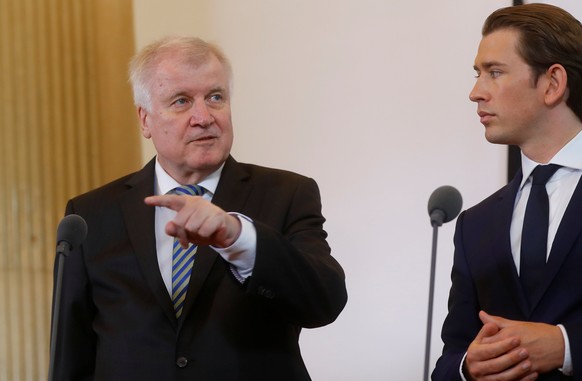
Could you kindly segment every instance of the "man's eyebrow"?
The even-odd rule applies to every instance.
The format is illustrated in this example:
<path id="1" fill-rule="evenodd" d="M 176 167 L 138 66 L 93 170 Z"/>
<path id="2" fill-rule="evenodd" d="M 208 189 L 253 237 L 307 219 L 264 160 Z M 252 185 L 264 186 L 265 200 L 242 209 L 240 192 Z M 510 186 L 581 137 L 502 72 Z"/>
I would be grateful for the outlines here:
<path id="1" fill-rule="evenodd" d="M 476 71 L 485 70 L 495 66 L 500 67 L 502 67 L 506 65 L 498 61 L 486 61 L 488 62 L 484 62 L 478 66 L 479 65 L 473 65 L 473 69 Z"/>
<path id="2" fill-rule="evenodd" d="M 219 92 L 223 93 L 227 92 L 227 89 L 225 87 L 221 86 L 216 86 L 212 88 L 211 88 L 209 92 L 210 93 L 214 93 Z"/>
<path id="3" fill-rule="evenodd" d="M 180 97 L 188 96 L 186 91 L 179 90 L 172 93 L 168 93 L 164 98 L 166 101 L 169 101 L 174 99 Z"/>

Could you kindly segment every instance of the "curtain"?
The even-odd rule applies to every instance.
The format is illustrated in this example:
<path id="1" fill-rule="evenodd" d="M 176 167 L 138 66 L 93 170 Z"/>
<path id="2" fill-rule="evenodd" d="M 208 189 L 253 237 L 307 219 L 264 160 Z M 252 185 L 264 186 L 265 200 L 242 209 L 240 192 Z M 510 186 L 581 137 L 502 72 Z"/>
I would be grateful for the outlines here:
<path id="1" fill-rule="evenodd" d="M 131 0 L 0 0 L 0 381 L 47 380 L 52 284 L 56 228 L 69 198 L 138 168 L 140 164 L 139 132 L 127 79 L 127 63 L 134 49 L 133 22 Z"/>

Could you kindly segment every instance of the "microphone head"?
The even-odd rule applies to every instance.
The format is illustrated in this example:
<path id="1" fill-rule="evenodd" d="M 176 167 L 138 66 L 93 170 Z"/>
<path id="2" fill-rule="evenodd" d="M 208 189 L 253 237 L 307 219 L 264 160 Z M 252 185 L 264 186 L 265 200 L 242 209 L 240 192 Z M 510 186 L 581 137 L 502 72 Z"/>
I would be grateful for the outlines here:
<path id="1" fill-rule="evenodd" d="M 57 231 L 57 244 L 60 244 L 62 242 L 66 242 L 70 245 L 71 249 L 79 246 L 83 242 L 86 237 L 88 229 L 86 222 L 81 216 L 74 214 L 69 214 L 62 219 L 58 226 Z"/>
<path id="2" fill-rule="evenodd" d="M 438 188 L 431 194 L 428 203 L 428 212 L 431 219 L 431 226 L 441 226 L 442 224 L 450 221 L 457 217 L 461 210 L 462 206 L 462 197 L 459 191 L 455 188 L 451 186 L 446 185 Z"/>

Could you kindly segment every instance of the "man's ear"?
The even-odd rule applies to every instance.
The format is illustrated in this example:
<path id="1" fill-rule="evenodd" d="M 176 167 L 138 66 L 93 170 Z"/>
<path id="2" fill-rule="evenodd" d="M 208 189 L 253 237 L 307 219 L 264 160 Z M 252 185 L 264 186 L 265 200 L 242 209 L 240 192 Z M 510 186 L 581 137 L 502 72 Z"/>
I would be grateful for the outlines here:
<path id="1" fill-rule="evenodd" d="M 151 133 L 149 127 L 149 115 L 146 109 L 141 106 L 137 106 L 137 112 L 140 123 L 141 131 L 143 136 L 147 139 L 151 138 Z"/>
<path id="2" fill-rule="evenodd" d="M 567 73 L 564 67 L 559 64 L 554 64 L 546 71 L 545 76 L 547 83 L 544 96 L 545 101 L 548 106 L 553 106 L 562 101 L 564 102 L 568 99 L 567 77 Z"/>

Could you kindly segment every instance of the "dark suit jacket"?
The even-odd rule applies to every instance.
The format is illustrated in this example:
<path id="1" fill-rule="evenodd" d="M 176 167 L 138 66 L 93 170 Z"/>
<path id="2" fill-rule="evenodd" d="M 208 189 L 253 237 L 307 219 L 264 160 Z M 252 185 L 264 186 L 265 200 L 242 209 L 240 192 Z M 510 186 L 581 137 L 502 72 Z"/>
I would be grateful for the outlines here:
<path id="1" fill-rule="evenodd" d="M 88 226 L 88 236 L 80 249 L 72 252 L 65 260 L 56 356 L 55 381 L 99 380 L 103 381 L 222 380 L 310 380 L 297 345 L 301 327 L 318 327 L 334 321 L 346 303 L 347 297 L 343 270 L 330 254 L 323 225 L 319 189 L 313 180 L 293 173 L 240 163 L 228 158 L 212 202 L 225 210 L 239 212 L 253 218 L 257 232 L 257 253 L 253 276 L 242 284 L 235 279 L 228 264 L 209 247 L 199 246 L 181 321 L 177 320 L 159 270 L 156 254 L 154 227 L 154 208 L 144 205 L 144 198 L 154 192 L 154 160 L 141 170 L 69 201 L 66 212 L 83 216 Z"/>
<path id="2" fill-rule="evenodd" d="M 462 213 L 457 220 L 454 242 L 455 246 L 454 262 L 451 276 L 452 282 L 449 299 L 449 312 L 442 329 L 443 353 L 437 364 L 432 376 L 433 380 L 460 380 L 459 371 L 461 359 L 482 326 L 478 316 L 480 310 L 510 319 L 564 325 L 568 333 L 575 374 L 574 378 L 566 377 L 557 371 L 539 376 L 539 380 L 582 380 L 582 185 L 578 184 L 559 227 L 551 250 L 543 283 L 544 291 L 537 296 L 537 302 L 529 306 L 517 273 L 510 247 L 510 225 L 516 196 L 521 179 L 520 172 L 510 183 L 477 205 Z"/>

